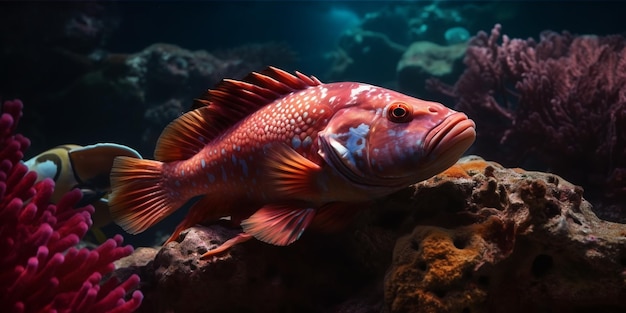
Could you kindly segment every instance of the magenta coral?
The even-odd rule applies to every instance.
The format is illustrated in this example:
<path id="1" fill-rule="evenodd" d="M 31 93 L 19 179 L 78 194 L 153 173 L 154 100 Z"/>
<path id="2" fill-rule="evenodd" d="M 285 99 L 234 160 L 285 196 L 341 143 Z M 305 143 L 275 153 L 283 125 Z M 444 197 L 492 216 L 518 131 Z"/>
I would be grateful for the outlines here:
<path id="1" fill-rule="evenodd" d="M 3 312 L 131 312 L 138 308 L 142 300 L 142 293 L 135 290 L 129 300 L 125 299 L 126 293 L 139 285 L 139 277 L 135 275 L 120 283 L 114 278 L 103 281 L 103 277 L 114 270 L 113 261 L 130 254 L 134 250 L 129 246 L 122 247 L 122 236 L 110 239 L 94 250 L 78 249 L 74 247 L 85 234 L 91 224 L 91 215 L 94 211 L 92 206 L 74 208 L 82 196 L 79 190 L 68 192 L 56 206 L 49 203 L 55 184 L 49 179 L 36 183 L 37 174 L 29 171 L 21 161 L 24 152 L 31 142 L 20 134 L 12 135 L 22 112 L 22 103 L 18 100 L 5 102 L 0 120 L 0 306 Z"/>
<path id="2" fill-rule="evenodd" d="M 559 34 L 547 31 L 542 33 L 538 42 L 532 39 L 513 39 L 501 34 L 501 25 L 496 25 L 490 33 L 481 32 L 471 40 L 464 61 L 467 68 L 454 86 L 450 88 L 431 80 L 428 85 L 456 98 L 458 109 L 464 111 L 477 122 L 478 135 L 474 153 L 499 161 L 508 166 L 522 166 L 552 171 L 585 187 L 586 191 L 612 197 L 614 201 L 626 200 L 626 98 L 626 39 L 621 36 L 575 36 L 566 32 Z"/>

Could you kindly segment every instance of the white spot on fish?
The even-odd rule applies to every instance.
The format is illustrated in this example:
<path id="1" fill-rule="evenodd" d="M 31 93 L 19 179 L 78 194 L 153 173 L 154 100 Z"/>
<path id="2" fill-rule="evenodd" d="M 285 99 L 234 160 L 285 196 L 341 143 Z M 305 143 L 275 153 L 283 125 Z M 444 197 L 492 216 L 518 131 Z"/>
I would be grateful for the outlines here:
<path id="1" fill-rule="evenodd" d="M 221 154 L 224 155 L 226 154 L 226 152 L 224 148 L 221 149 Z"/>
<path id="2" fill-rule="evenodd" d="M 203 159 L 201 159 L 201 167 L 204 169 L 206 166 L 206 161 Z"/>
<path id="3" fill-rule="evenodd" d="M 184 176 L 185 174 L 185 170 L 183 169 L 181 169 L 181 176 Z"/>
<path id="4" fill-rule="evenodd" d="M 359 86 L 351 90 L 350 97 L 353 98 L 357 96 L 362 92 L 367 91 L 372 89 L 372 86 L 367 85 L 359 84 Z"/>

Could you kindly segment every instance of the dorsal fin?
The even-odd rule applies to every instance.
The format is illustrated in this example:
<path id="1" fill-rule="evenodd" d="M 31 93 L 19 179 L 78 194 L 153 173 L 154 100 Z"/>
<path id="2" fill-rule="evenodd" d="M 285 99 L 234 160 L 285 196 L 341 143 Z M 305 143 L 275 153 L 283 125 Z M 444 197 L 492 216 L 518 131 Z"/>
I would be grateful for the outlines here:
<path id="1" fill-rule="evenodd" d="M 322 84 L 314 75 L 309 77 L 298 72 L 294 75 L 274 67 L 270 67 L 259 73 L 253 72 L 241 81 L 229 79 L 225 79 L 214 89 L 209 90 L 200 98 L 193 101 L 195 109 L 183 115 L 172 122 L 166 127 L 159 138 L 155 151 L 155 159 L 164 162 L 188 159 L 197 153 L 209 142 L 240 121 L 260 108 L 292 92 Z"/>

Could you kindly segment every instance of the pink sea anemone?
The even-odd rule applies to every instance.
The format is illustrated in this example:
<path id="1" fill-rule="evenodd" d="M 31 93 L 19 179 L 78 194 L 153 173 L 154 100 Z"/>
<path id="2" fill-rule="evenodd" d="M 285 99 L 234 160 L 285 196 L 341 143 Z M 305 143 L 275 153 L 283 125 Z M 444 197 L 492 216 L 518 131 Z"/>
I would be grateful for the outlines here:
<path id="1" fill-rule="evenodd" d="M 31 144 L 27 138 L 14 132 L 22 113 L 22 101 L 5 101 L 0 118 L 0 306 L 4 312 L 129 312 L 138 309 L 144 295 L 139 291 L 135 291 L 127 298 L 127 294 L 139 285 L 139 277 L 134 275 L 121 283 L 114 278 L 104 278 L 115 269 L 112 262 L 133 252 L 132 246 L 122 246 L 122 237 L 118 235 L 92 250 L 85 248 L 79 249 L 75 246 L 88 230 L 94 210 L 92 206 L 74 208 L 82 196 L 79 190 L 70 191 L 55 205 L 49 203 L 55 183 L 50 179 L 35 183 L 37 175 L 21 163 L 25 149 Z"/>

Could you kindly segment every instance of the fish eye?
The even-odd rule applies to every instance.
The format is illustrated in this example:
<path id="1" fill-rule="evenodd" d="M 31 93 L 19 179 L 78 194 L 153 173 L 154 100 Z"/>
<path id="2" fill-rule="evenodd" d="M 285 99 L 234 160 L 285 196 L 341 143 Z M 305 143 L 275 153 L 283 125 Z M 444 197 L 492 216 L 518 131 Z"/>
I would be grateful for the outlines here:
<path id="1" fill-rule="evenodd" d="M 412 107 L 407 104 L 403 102 L 395 102 L 389 106 L 387 114 L 388 119 L 393 122 L 400 123 L 409 122 L 412 118 Z"/>

